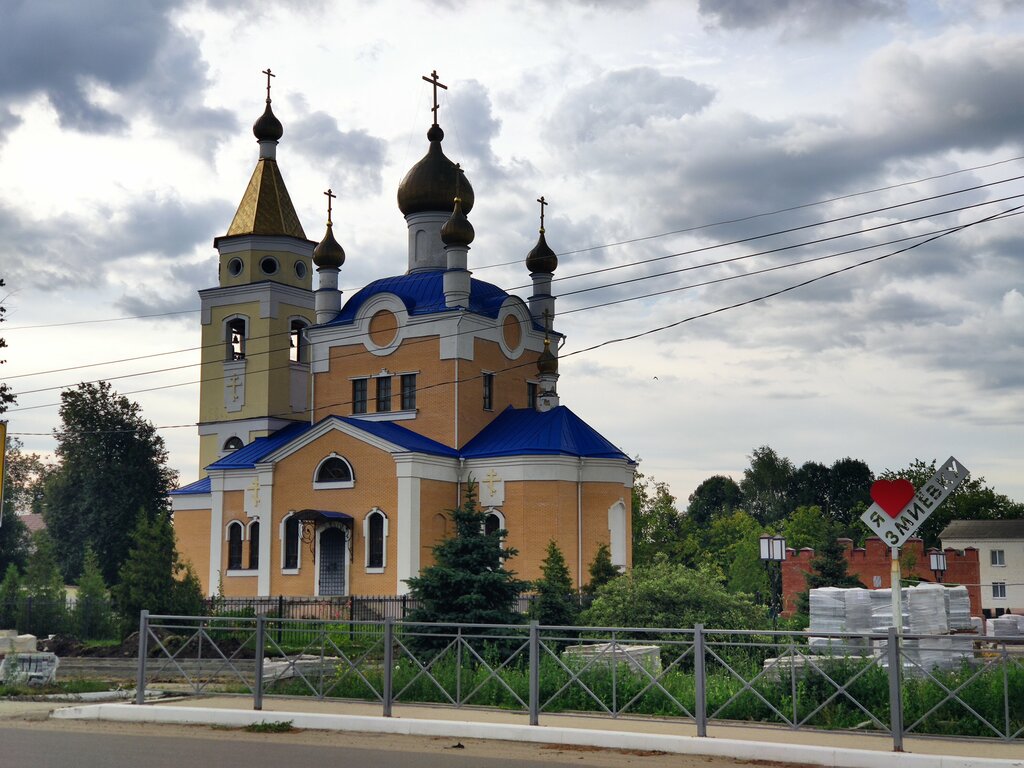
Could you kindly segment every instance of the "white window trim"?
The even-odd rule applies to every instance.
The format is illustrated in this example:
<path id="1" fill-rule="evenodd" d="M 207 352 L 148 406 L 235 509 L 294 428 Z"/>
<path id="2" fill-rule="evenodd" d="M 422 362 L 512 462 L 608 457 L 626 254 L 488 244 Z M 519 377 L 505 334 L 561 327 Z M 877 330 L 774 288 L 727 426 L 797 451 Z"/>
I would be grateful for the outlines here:
<path id="1" fill-rule="evenodd" d="M 353 488 L 355 484 L 355 472 L 350 462 L 344 457 L 334 452 L 320 461 L 316 467 L 313 474 L 313 488 L 317 490 L 344 489 Z M 321 468 L 324 463 L 332 459 L 339 459 L 347 465 L 352 479 L 348 481 L 336 481 L 322 482 L 317 480 Z"/>
<path id="2" fill-rule="evenodd" d="M 496 508 L 487 508 L 484 512 L 484 519 L 483 530 L 486 531 L 486 518 L 493 514 L 498 517 L 499 523 L 499 530 L 508 530 L 506 524 L 506 519 L 502 511 Z"/>
<path id="3" fill-rule="evenodd" d="M 259 525 L 259 519 L 252 519 L 245 526 L 244 536 L 243 541 L 247 541 L 251 543 L 252 539 L 252 527 L 255 525 Z M 244 554 L 251 555 L 251 546 L 249 547 L 243 547 Z M 258 567 L 255 569 L 250 567 L 244 570 L 251 572 L 257 571 Z M 249 560 L 248 556 L 246 559 Z"/>
<path id="4" fill-rule="evenodd" d="M 990 552 L 990 567 L 1001 568 L 1006 567 L 1005 556 L 1005 549 L 992 549 Z M 996 553 L 998 553 L 1000 562 L 992 562 L 996 559 Z"/>
<path id="5" fill-rule="evenodd" d="M 992 582 L 992 599 L 997 600 L 1006 600 L 1007 596 L 1006 583 L 1004 582 Z M 996 595 L 996 586 L 1001 587 L 1001 595 Z"/>
<path id="6" fill-rule="evenodd" d="M 364 517 L 363 522 L 364 552 L 364 568 L 366 573 L 371 574 L 379 574 L 385 572 L 387 565 L 387 543 L 389 531 L 389 520 L 386 514 L 377 507 L 373 507 Z M 382 567 L 369 567 L 370 533 L 370 520 L 373 515 L 379 515 L 383 518 Z"/>
<path id="7" fill-rule="evenodd" d="M 224 362 L 232 362 L 241 363 L 246 359 L 247 353 L 246 347 L 251 331 L 251 323 L 249 317 L 244 314 L 237 313 L 224 318 L 222 322 L 222 337 L 227 349 L 231 346 L 230 324 L 236 320 L 243 320 L 245 325 L 242 337 L 242 359 L 236 360 L 226 357 Z"/>
<path id="8" fill-rule="evenodd" d="M 282 519 L 279 526 L 280 571 L 282 575 L 298 575 L 301 570 L 302 564 L 302 522 L 299 523 L 297 541 L 296 568 L 285 568 L 284 564 L 286 561 L 286 544 L 285 525 L 288 520 L 297 513 L 293 510 L 288 512 Z"/>
<path id="9" fill-rule="evenodd" d="M 245 548 L 245 543 L 247 539 L 247 527 L 239 520 L 230 520 L 225 527 L 225 541 L 228 545 L 225 549 L 228 560 L 228 565 L 230 565 L 230 534 L 232 527 L 237 526 L 241 531 L 240 541 L 242 546 L 242 559 L 244 562 Z M 226 566 L 224 572 L 226 576 L 254 575 L 254 572 L 244 568 L 232 569 Z"/>

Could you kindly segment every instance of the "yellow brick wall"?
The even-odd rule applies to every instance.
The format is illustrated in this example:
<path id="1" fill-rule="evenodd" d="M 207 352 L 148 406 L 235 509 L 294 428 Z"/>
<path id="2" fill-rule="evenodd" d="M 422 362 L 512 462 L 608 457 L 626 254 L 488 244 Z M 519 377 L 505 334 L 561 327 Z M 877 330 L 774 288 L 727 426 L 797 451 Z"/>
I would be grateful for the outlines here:
<path id="1" fill-rule="evenodd" d="M 176 547 L 182 559 L 191 564 L 202 585 L 204 595 L 210 593 L 209 577 L 210 527 L 211 509 L 199 510 L 179 510 L 175 512 L 173 521 L 176 541 Z"/>
<path id="2" fill-rule="evenodd" d="M 450 517 L 449 511 L 458 505 L 458 484 L 423 479 L 421 483 L 420 508 L 420 565 L 421 569 L 435 563 L 432 550 L 434 545 L 453 533 L 454 529 Z"/>

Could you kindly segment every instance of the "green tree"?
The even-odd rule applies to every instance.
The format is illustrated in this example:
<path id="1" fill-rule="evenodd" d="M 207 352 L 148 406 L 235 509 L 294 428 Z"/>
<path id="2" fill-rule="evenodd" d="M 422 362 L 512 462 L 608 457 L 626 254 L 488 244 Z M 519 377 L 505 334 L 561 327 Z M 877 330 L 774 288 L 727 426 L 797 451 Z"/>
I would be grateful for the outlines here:
<path id="1" fill-rule="evenodd" d="M 63 632 L 66 621 L 66 593 L 63 580 L 57 562 L 53 541 L 47 531 L 39 530 L 33 536 L 33 550 L 30 556 L 22 584 L 24 599 L 22 615 L 23 620 L 19 622 L 19 628 L 24 632 L 41 636 Z"/>
<path id="2" fill-rule="evenodd" d="M 860 460 L 847 457 L 833 462 L 829 472 L 828 506 L 823 510 L 828 516 L 848 529 L 862 527 L 859 518 L 866 507 L 871 504 L 870 489 L 875 477 L 867 464 Z"/>
<path id="3" fill-rule="evenodd" d="M 707 524 L 714 517 L 730 513 L 736 508 L 742 505 L 742 493 L 738 484 L 730 477 L 722 475 L 714 475 L 703 481 L 688 498 L 687 517 L 699 525 Z"/>
<path id="4" fill-rule="evenodd" d="M 633 509 L 632 527 L 633 561 L 634 567 L 651 562 L 657 552 L 675 553 L 682 540 L 681 532 L 684 518 L 676 507 L 675 498 L 671 493 L 667 484 L 646 478 L 639 472 L 635 475 L 632 495 Z"/>
<path id="5" fill-rule="evenodd" d="M 2 518 L 0 522 L 0 571 L 6 570 L 7 566 L 13 563 L 23 570 L 26 566 L 30 548 L 30 532 L 19 516 L 19 511 L 37 511 L 39 507 L 39 491 L 47 469 L 37 454 L 27 454 L 23 452 L 21 443 L 17 438 L 7 437 L 6 475 L 3 490 Z"/>
<path id="6" fill-rule="evenodd" d="M 609 544 L 602 542 L 598 546 L 595 556 L 588 568 L 589 581 L 584 588 L 584 593 L 589 596 L 593 596 L 602 586 L 610 582 L 621 575 L 620 571 L 612 562 Z"/>
<path id="7" fill-rule="evenodd" d="M 578 596 L 573 588 L 572 579 L 563 554 L 555 541 L 551 539 L 547 547 L 546 556 L 541 565 L 542 578 L 534 582 L 536 597 L 531 607 L 531 617 L 543 625 L 554 626 L 575 626 L 579 612 Z"/>
<path id="8" fill-rule="evenodd" d="M 72 615 L 72 620 L 78 639 L 85 640 L 108 638 L 113 631 L 112 615 L 108 590 L 103 578 L 97 557 L 91 547 L 87 546 L 85 551 L 83 572 L 78 584 L 78 590 Z"/>
<path id="9" fill-rule="evenodd" d="M 128 633 L 138 624 L 140 611 L 144 609 L 157 614 L 195 615 L 201 610 L 201 591 L 197 579 L 189 566 L 181 561 L 176 549 L 173 528 L 168 515 L 162 514 L 152 517 L 140 510 L 131 537 L 131 548 L 121 568 L 119 582 L 112 591 L 122 619 L 122 633 Z"/>
<path id="10" fill-rule="evenodd" d="M 809 507 L 814 505 L 823 509 L 828 509 L 829 499 L 830 468 L 818 462 L 808 461 L 795 470 L 791 477 L 787 494 L 787 505 L 790 509 L 802 506 Z"/>
<path id="11" fill-rule="evenodd" d="M 47 481 L 45 488 L 45 520 L 58 546 L 58 557 L 66 579 L 74 582 L 82 571 L 85 546 L 89 543 L 97 553 L 106 583 L 115 584 L 131 545 L 131 539 L 139 509 L 152 520 L 168 514 L 167 495 L 174 485 L 176 474 L 166 466 L 167 451 L 154 426 L 143 418 L 139 405 L 113 391 L 108 382 L 86 383 L 62 393 L 60 413 L 62 425 L 55 433 L 59 465 Z"/>
<path id="12" fill-rule="evenodd" d="M 484 529 L 486 514 L 478 508 L 473 482 L 469 483 L 464 504 L 450 511 L 455 534 L 433 546 L 434 564 L 421 570 L 420 575 L 407 580 L 411 597 L 417 601 L 418 607 L 410 613 L 407 620 L 414 622 L 499 624 L 521 623 L 524 617 L 515 610 L 515 601 L 530 585 L 505 568 L 505 561 L 517 554 L 516 550 L 504 547 L 502 542 L 508 531 L 500 529 L 487 534 Z"/>
<path id="13" fill-rule="evenodd" d="M 752 451 L 749 468 L 744 471 L 744 476 L 740 484 L 743 495 L 744 508 L 762 525 L 768 525 L 785 517 L 789 510 L 789 492 L 792 477 L 795 471 L 793 464 L 789 459 L 778 455 L 774 450 L 767 446 L 762 446 Z"/>
<path id="14" fill-rule="evenodd" d="M 18 569 L 13 563 L 7 566 L 4 577 L 0 585 L 0 629 L 17 629 L 21 606 L 21 577 Z"/>
<path id="15" fill-rule="evenodd" d="M 788 546 L 798 550 L 807 547 L 820 552 L 835 535 L 836 529 L 833 523 L 827 519 L 821 508 L 817 506 L 800 506 L 794 510 L 784 522 L 782 528 L 782 533 Z"/>
<path id="16" fill-rule="evenodd" d="M 834 527 L 830 536 L 822 548 L 816 551 L 816 557 L 811 560 L 810 564 L 812 571 L 806 574 L 807 591 L 800 593 L 797 598 L 797 609 L 799 613 L 806 614 L 809 608 L 808 594 L 810 589 L 825 587 L 833 587 L 848 588 L 865 586 L 857 577 L 849 573 L 844 544 L 839 539 L 839 527 Z"/>
<path id="17" fill-rule="evenodd" d="M 732 560 L 727 571 L 728 576 L 727 587 L 730 592 L 752 595 L 767 595 L 770 587 L 766 568 L 760 557 L 760 540 L 761 531 L 749 531 L 748 533 L 732 547 Z"/>
<path id="18" fill-rule="evenodd" d="M 699 623 L 714 629 L 758 628 L 767 625 L 763 609 L 753 604 L 748 596 L 729 593 L 722 585 L 717 572 L 711 568 L 694 569 L 671 563 L 664 556 L 649 565 L 633 569 L 602 588 L 591 605 L 579 618 L 583 626 L 609 626 L 661 628 L 690 628 Z"/>
<path id="19" fill-rule="evenodd" d="M 731 514 L 716 517 L 708 528 L 704 529 L 701 544 L 703 554 L 698 563 L 712 563 L 722 572 L 728 572 L 737 555 L 737 551 L 744 543 L 752 539 L 756 540 L 763 532 L 762 526 L 749 514 L 743 510 L 734 510 Z"/>

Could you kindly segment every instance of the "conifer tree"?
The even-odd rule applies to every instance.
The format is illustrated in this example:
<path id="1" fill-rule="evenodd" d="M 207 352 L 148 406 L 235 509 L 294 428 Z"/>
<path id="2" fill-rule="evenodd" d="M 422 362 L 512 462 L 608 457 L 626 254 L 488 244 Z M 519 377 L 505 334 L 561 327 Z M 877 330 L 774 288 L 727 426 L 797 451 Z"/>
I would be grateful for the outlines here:
<path id="1" fill-rule="evenodd" d="M 21 600 L 21 578 L 17 567 L 12 563 L 7 568 L 3 579 L 0 583 L 0 629 L 16 629 Z"/>
<path id="2" fill-rule="evenodd" d="M 504 547 L 502 541 L 507 534 L 504 529 L 486 533 L 484 529 L 486 514 L 478 508 L 472 482 L 469 483 L 464 504 L 449 512 L 454 524 L 454 535 L 436 544 L 433 549 L 435 563 L 423 569 L 419 576 L 407 580 L 411 596 L 419 604 L 406 618 L 411 622 L 498 624 L 514 624 L 523 622 L 523 616 L 515 610 L 515 601 L 530 585 L 505 568 L 504 561 L 517 554 L 516 550 Z"/>
<path id="3" fill-rule="evenodd" d="M 63 580 L 58 566 L 52 539 L 46 530 L 40 530 L 33 535 L 33 551 L 30 557 L 22 585 L 24 597 L 22 615 L 19 627 L 23 632 L 43 636 L 63 631 L 66 615 L 66 593 Z"/>
<path id="4" fill-rule="evenodd" d="M 588 570 L 589 582 L 584 588 L 585 594 L 592 597 L 600 587 L 612 581 L 620 575 L 618 568 L 612 563 L 609 545 L 605 542 L 600 543 Z"/>
<path id="5" fill-rule="evenodd" d="M 812 571 L 806 574 L 807 591 L 797 594 L 797 612 L 806 615 L 809 611 L 809 590 L 822 587 L 833 587 L 848 588 L 865 586 L 857 577 L 850 574 L 843 544 L 839 541 L 837 528 L 833 528 L 832 533 L 828 537 L 825 545 L 810 562 Z"/>
<path id="6" fill-rule="evenodd" d="M 72 616 L 78 639 L 85 640 L 108 637 L 112 630 L 110 605 L 108 591 L 100 569 L 97 556 L 91 547 L 87 546 L 85 551 L 83 573 L 79 580 L 76 600 Z"/>
<path id="7" fill-rule="evenodd" d="M 573 589 L 571 577 L 563 554 L 554 540 L 550 540 L 545 558 L 541 565 L 542 577 L 534 583 L 536 597 L 531 609 L 531 617 L 543 625 L 554 626 L 568 626 L 575 625 L 579 612 L 579 604 Z"/>

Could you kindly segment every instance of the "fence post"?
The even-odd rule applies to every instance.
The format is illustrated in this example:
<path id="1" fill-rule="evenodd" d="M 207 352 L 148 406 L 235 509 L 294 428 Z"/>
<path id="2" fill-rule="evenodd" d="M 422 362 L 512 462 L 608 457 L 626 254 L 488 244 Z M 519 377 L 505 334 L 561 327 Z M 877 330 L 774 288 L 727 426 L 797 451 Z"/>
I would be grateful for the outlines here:
<path id="1" fill-rule="evenodd" d="M 536 619 L 530 622 L 529 637 L 529 725 L 534 726 L 539 725 L 539 702 L 540 698 L 539 685 L 540 646 L 539 637 L 539 624 Z"/>
<path id="2" fill-rule="evenodd" d="M 385 619 L 384 632 L 383 687 L 382 693 L 383 703 L 383 717 L 392 717 L 393 675 L 393 652 L 394 630 L 394 619 L 390 616 Z"/>
<path id="3" fill-rule="evenodd" d="M 257 617 L 256 628 L 256 646 L 254 655 L 255 669 L 254 700 L 254 710 L 262 710 L 263 696 L 263 685 L 265 642 L 266 614 L 261 612 Z"/>
<path id="4" fill-rule="evenodd" d="M 284 622 L 284 595 L 278 595 L 277 600 L 277 615 L 278 619 L 277 638 L 277 643 L 279 647 L 282 642 L 282 637 Z"/>
<path id="5" fill-rule="evenodd" d="M 146 672 L 146 664 L 148 653 L 148 626 L 149 614 L 148 610 L 141 610 L 140 615 L 138 642 L 138 665 L 136 687 L 136 705 L 143 705 L 145 700 Z"/>
<path id="6" fill-rule="evenodd" d="M 903 752 L 903 731 L 904 727 L 901 682 L 901 653 L 899 632 L 896 627 L 890 627 L 888 631 L 887 651 L 889 678 L 890 720 L 894 751 Z"/>
<path id="7" fill-rule="evenodd" d="M 705 646 L 704 629 L 702 624 L 696 624 L 694 628 L 694 659 L 695 681 L 695 718 L 698 737 L 707 737 L 706 669 L 705 664 Z"/>

